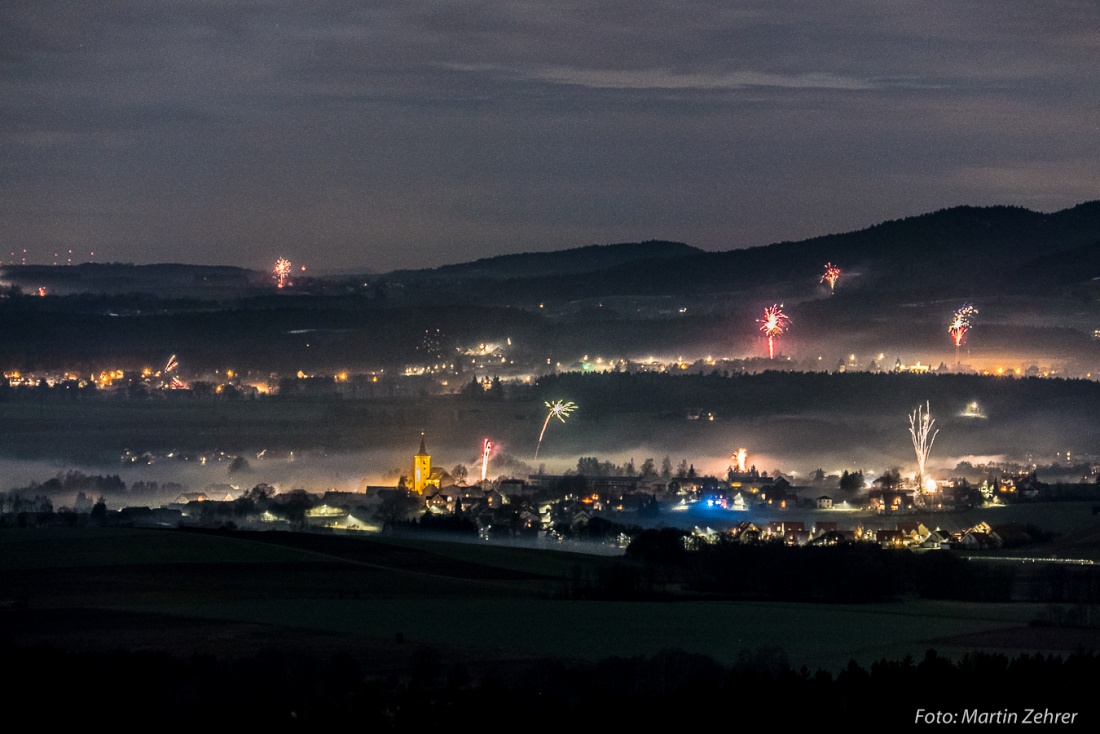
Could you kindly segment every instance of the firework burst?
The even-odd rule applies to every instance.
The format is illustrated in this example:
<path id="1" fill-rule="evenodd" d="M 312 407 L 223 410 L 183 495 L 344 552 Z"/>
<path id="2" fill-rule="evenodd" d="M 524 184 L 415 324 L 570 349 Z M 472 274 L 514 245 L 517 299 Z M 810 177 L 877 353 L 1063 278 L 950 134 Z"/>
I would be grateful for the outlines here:
<path id="1" fill-rule="evenodd" d="M 279 258 L 276 263 L 273 270 L 274 277 L 278 288 L 284 288 L 288 283 L 292 265 L 290 261 L 284 258 Z"/>
<path id="2" fill-rule="evenodd" d="M 959 357 L 958 352 L 966 334 L 970 329 L 972 325 L 971 318 L 979 312 L 972 304 L 965 304 L 953 314 L 948 330 L 954 342 L 956 350 L 956 362 L 958 365 Z"/>
<path id="3" fill-rule="evenodd" d="M 535 458 L 537 458 L 543 437 L 551 418 L 555 417 L 564 424 L 566 417 L 577 408 L 576 404 L 571 401 L 556 400 L 552 402 L 545 402 L 548 412 L 541 431 L 536 448 Z"/>
<path id="4" fill-rule="evenodd" d="M 788 318 L 783 312 L 781 307 L 776 305 L 764 309 L 764 318 L 757 320 L 761 324 L 760 329 L 768 338 L 769 359 L 774 359 L 774 342 L 779 336 L 783 334 L 789 322 Z"/>
<path id="5" fill-rule="evenodd" d="M 931 450 L 935 438 L 938 433 L 938 429 L 933 429 L 935 421 L 930 416 L 930 404 L 926 402 L 926 406 L 919 406 L 909 416 L 909 430 L 918 463 L 918 485 L 923 489 L 926 462 Z"/>
<path id="6" fill-rule="evenodd" d="M 828 284 L 830 288 L 830 292 L 834 292 L 835 285 L 841 274 L 840 268 L 830 263 L 826 263 L 825 268 L 825 272 L 822 276 L 819 282 Z"/>
<path id="7" fill-rule="evenodd" d="M 487 438 L 483 440 L 483 456 L 481 476 L 481 481 L 484 485 L 487 479 L 488 468 L 490 455 L 494 445 L 490 439 Z"/>

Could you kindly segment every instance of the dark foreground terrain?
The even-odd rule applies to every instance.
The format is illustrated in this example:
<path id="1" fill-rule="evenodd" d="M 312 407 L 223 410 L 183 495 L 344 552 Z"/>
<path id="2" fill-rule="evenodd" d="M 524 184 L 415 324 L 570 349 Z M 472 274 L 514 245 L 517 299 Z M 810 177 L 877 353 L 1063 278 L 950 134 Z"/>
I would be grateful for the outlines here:
<path id="1" fill-rule="evenodd" d="M 1048 710 L 1076 713 L 1072 727 L 1094 726 L 1097 708 L 1070 683 L 1100 674 L 1100 635 L 1095 628 L 1062 625 L 1077 609 L 1054 615 L 1052 605 L 955 603 L 918 600 L 858 605 L 715 601 L 688 595 L 649 601 L 604 601 L 576 596 L 575 590 L 612 577 L 623 559 L 549 551 L 379 537 L 369 539 L 286 533 L 212 533 L 85 528 L 0 531 L 0 589 L 3 659 L 18 674 L 7 688 L 9 698 L 53 721 L 128 720 L 251 723 L 353 723 L 402 730 L 490 718 L 537 731 L 585 722 L 626 726 L 684 723 L 685 718 L 735 715 L 741 723 L 773 721 L 777 710 L 797 700 L 799 710 L 852 722 L 873 719 L 889 726 L 913 725 L 917 709 Z"/>

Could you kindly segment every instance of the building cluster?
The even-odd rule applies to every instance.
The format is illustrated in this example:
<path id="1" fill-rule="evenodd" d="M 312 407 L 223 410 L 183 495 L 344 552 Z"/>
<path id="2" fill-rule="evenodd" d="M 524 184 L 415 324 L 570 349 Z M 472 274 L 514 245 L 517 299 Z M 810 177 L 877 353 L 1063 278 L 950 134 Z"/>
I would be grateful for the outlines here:
<path id="1" fill-rule="evenodd" d="M 700 506 L 722 510 L 766 510 L 780 514 L 796 508 L 826 510 L 834 509 L 833 497 L 793 486 L 785 476 L 768 476 L 751 468 L 740 472 L 731 467 L 724 479 L 708 476 L 600 476 L 536 474 L 521 478 L 469 483 L 433 465 L 423 436 L 408 473 L 394 486 L 367 486 L 364 492 L 327 492 L 319 496 L 299 490 L 282 494 L 267 493 L 244 502 L 222 486 L 204 494 L 182 494 L 167 508 L 179 514 L 181 522 L 244 527 L 289 526 L 347 531 L 378 531 L 414 526 L 461 531 L 484 538 L 585 538 L 624 544 L 630 539 L 623 531 L 632 525 L 607 520 L 619 517 L 630 518 Z M 930 529 L 919 522 L 898 521 L 894 527 L 877 527 L 863 521 L 850 528 L 833 519 L 809 523 L 800 520 L 744 521 L 734 526 L 729 535 L 742 541 L 776 541 L 791 545 L 830 545 L 869 541 L 890 547 L 955 548 L 996 548 L 1000 540 L 984 525 L 958 533 Z M 871 489 L 857 506 L 842 500 L 849 510 L 868 509 L 897 514 L 920 504 L 914 500 L 914 490 Z M 941 505 L 952 502 L 952 487 L 946 485 L 940 493 Z M 695 535 L 704 541 L 718 537 L 712 530 L 697 530 Z"/>
<path id="2" fill-rule="evenodd" d="M 728 532 L 730 537 L 741 542 L 779 542 L 791 546 L 832 546 L 860 542 L 874 543 L 887 548 L 918 548 L 931 549 L 958 548 L 972 550 L 982 550 L 1001 547 L 1004 539 L 986 523 L 981 522 L 970 528 L 955 532 L 938 528 L 933 530 L 920 521 L 897 522 L 893 528 L 858 525 L 853 528 L 843 528 L 838 521 L 817 521 L 810 524 L 800 521 L 777 520 L 759 524 L 749 521 L 741 522 Z M 719 536 L 713 531 L 696 529 L 694 536 L 706 542 L 717 542 Z"/>
<path id="3" fill-rule="evenodd" d="M 160 507 L 127 507 L 106 516 L 102 507 L 96 521 L 155 527 L 189 526 L 372 532 L 435 530 L 464 533 L 477 538 L 585 539 L 626 546 L 645 519 L 677 510 L 706 509 L 716 523 L 733 527 L 724 533 L 698 528 L 689 536 L 692 543 L 727 541 L 778 542 L 793 546 L 827 546 L 870 541 L 885 547 L 986 549 L 1000 547 L 1005 539 L 984 522 L 956 533 L 930 528 L 921 522 L 902 519 L 905 510 L 955 507 L 974 500 L 977 491 L 964 482 L 956 486 L 945 484 L 932 494 L 887 486 L 837 494 L 849 496 L 838 503 L 817 486 L 795 487 L 786 476 L 765 474 L 743 466 L 745 457 L 740 451 L 738 468 L 731 467 L 724 478 L 696 475 L 689 469 L 683 476 L 635 475 L 534 474 L 522 479 L 471 482 L 434 466 L 423 436 L 408 473 L 393 486 L 367 486 L 362 492 L 330 491 L 318 495 L 299 488 L 283 493 L 264 483 L 245 491 L 231 484 L 210 485 L 202 492 L 181 491 Z M 88 521 L 93 502 L 81 492 L 76 506 L 55 512 L 46 495 L 23 502 L 17 493 L 8 493 L 8 524 L 18 515 L 18 524 L 78 524 Z M 1022 497 L 1040 496 L 1043 486 L 1032 471 L 1005 476 L 979 490 L 995 500 L 999 494 Z M 797 510 L 865 510 L 861 512 L 793 513 Z M 745 510 L 745 520 L 732 524 L 738 510 Z M 891 527 L 885 516 L 899 515 Z"/>

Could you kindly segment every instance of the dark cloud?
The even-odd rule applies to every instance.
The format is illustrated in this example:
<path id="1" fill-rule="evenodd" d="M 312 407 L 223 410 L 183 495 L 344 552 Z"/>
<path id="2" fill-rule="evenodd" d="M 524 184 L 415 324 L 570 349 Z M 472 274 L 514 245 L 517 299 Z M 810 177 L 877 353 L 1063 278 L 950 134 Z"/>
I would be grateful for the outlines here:
<path id="1" fill-rule="evenodd" d="M 358 266 L 380 269 L 448 263 L 489 254 L 661 237 L 718 250 L 841 231 L 955 204 L 1016 204 L 1049 211 L 1100 196 L 1100 90 L 1093 78 L 1100 41 L 1100 9 L 1091 1 L 1040 4 L 1016 0 L 995 5 L 948 2 L 669 2 L 642 7 L 630 2 L 531 3 L 211 1 L 82 3 L 47 0 L 9 0 L 0 6 L 0 252 L 25 246 L 43 262 L 55 249 L 96 249 L 98 258 L 140 262 L 174 259 L 264 267 L 281 254 L 319 269 Z"/>

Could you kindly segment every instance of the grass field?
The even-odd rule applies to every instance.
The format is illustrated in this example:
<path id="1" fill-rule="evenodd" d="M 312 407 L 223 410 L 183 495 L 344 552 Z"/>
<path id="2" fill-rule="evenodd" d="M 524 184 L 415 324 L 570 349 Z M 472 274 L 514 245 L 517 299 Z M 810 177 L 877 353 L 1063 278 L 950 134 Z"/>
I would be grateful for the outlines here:
<path id="1" fill-rule="evenodd" d="M 865 665 L 882 658 L 921 657 L 930 647 L 943 655 L 960 656 L 972 650 L 1063 654 L 1079 649 L 1100 650 L 1097 630 L 1035 629 L 1027 625 L 1046 611 L 1042 605 L 914 601 L 861 605 L 817 605 L 786 603 L 714 601 L 583 601 L 562 598 L 563 581 L 569 574 L 594 575 L 616 559 L 562 552 L 414 540 L 364 539 L 282 533 L 225 534 L 126 529 L 15 529 L 0 531 L 0 598 L 4 612 L 3 634 L 19 647 L 47 643 L 67 649 L 140 649 L 243 656 L 271 646 L 302 650 L 351 652 L 372 669 L 395 670 L 425 650 L 475 665 L 496 661 L 550 657 L 585 660 L 654 654 L 668 648 L 703 654 L 729 665 L 746 652 L 784 655 L 792 664 L 837 671 L 853 659 Z"/>

